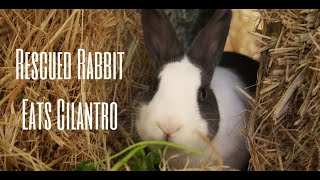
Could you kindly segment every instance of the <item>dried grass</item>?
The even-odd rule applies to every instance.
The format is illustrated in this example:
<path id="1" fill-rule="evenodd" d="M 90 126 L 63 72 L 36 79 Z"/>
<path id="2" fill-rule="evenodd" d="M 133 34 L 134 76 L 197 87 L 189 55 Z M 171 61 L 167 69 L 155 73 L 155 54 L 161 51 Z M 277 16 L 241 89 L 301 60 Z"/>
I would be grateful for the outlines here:
<path id="1" fill-rule="evenodd" d="M 320 93 L 319 89 L 320 83 L 320 50 L 319 46 L 320 42 L 320 10 L 259 10 L 263 27 L 262 31 L 257 30 L 255 34 L 265 46 L 262 49 L 263 53 L 261 59 L 261 64 L 258 76 L 258 86 L 256 98 L 256 103 L 249 122 L 248 132 L 249 146 L 252 158 L 251 159 L 250 170 L 320 170 L 320 148 L 319 144 L 320 138 Z"/>
<path id="2" fill-rule="evenodd" d="M 0 170 L 47 170 L 51 169 L 64 170 L 72 170 L 78 162 L 87 161 L 95 161 L 103 159 L 133 143 L 132 138 L 128 133 L 131 127 L 123 128 L 127 124 L 132 124 L 135 100 L 146 88 L 145 83 L 150 67 L 143 46 L 143 39 L 139 10 L 0 10 L 0 40 L 1 44 L 0 57 Z M 27 51 L 64 51 L 71 52 L 75 57 L 78 48 L 83 48 L 87 51 L 95 52 L 114 51 L 125 51 L 123 65 L 123 80 L 78 80 L 76 73 L 77 59 L 72 56 L 72 80 L 15 80 L 15 48 L 21 48 Z M 119 126 L 117 131 L 105 131 L 101 130 L 89 131 L 59 131 L 54 128 L 49 130 L 22 131 L 21 114 L 21 104 L 23 97 L 35 102 L 42 102 L 51 101 L 54 113 L 57 99 L 62 98 L 66 101 L 83 102 L 107 102 L 116 101 L 118 105 L 118 116 Z M 102 165 L 97 169 L 108 169 L 107 165 Z M 52 122 L 56 122 L 53 117 Z"/>
<path id="3" fill-rule="evenodd" d="M 256 37 L 247 32 L 253 32 L 256 28 L 261 28 L 261 26 L 258 26 L 259 20 L 259 14 L 256 10 L 252 9 L 233 9 L 232 12 L 232 19 L 231 21 L 229 34 L 225 45 L 225 51 L 228 51 L 240 53 L 245 55 L 256 60 L 260 60 L 260 53 L 256 53 L 259 49 L 260 42 L 255 38 Z"/>

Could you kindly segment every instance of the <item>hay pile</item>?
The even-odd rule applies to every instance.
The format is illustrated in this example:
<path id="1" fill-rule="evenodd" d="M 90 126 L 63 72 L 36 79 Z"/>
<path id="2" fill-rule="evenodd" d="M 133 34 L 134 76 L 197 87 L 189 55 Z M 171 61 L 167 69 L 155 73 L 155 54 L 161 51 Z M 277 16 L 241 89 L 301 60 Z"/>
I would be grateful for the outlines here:
<path id="1" fill-rule="evenodd" d="M 320 10 L 260 10 L 261 17 L 261 21 L 263 28 L 262 32 L 256 30 L 256 36 L 264 46 L 261 50 L 263 53 L 261 59 L 261 66 L 258 77 L 259 81 L 254 111 L 251 115 L 248 132 L 249 138 L 249 145 L 252 158 L 251 159 L 250 170 L 320 170 L 320 58 Z"/>
<path id="2" fill-rule="evenodd" d="M 46 170 L 50 169 L 63 170 L 72 170 L 78 162 L 87 161 L 96 161 L 121 150 L 133 142 L 127 131 L 120 124 L 131 124 L 134 100 L 147 88 L 143 85 L 150 68 L 143 46 L 143 39 L 139 10 L 0 10 L 0 124 L 0 170 Z M 114 51 L 125 51 L 123 65 L 123 80 L 77 80 L 77 68 L 72 68 L 72 80 L 15 80 L 15 48 L 21 48 L 27 51 L 65 51 L 72 52 L 75 57 L 78 48 L 83 48 L 87 51 L 95 52 Z M 21 114 L 22 98 L 35 102 L 44 102 L 51 101 L 54 113 L 57 99 L 62 98 L 66 101 L 83 102 L 110 102 L 114 101 L 118 103 L 118 130 L 114 131 L 59 131 L 54 128 L 49 131 L 44 130 L 34 131 L 22 131 Z M 72 66 L 76 66 L 77 58 L 73 57 Z M 103 163 L 98 169 L 109 169 Z M 57 122 L 53 118 L 51 122 Z"/>
<path id="3" fill-rule="evenodd" d="M 260 47 L 259 41 L 257 41 L 255 37 L 250 34 L 255 28 L 261 28 L 261 26 L 258 21 L 260 16 L 256 9 L 233 9 L 232 12 L 232 18 L 230 26 L 229 34 L 226 42 L 224 50 L 227 51 L 235 52 L 243 54 L 247 56 L 256 60 L 260 60 L 260 53 L 257 53 Z"/>

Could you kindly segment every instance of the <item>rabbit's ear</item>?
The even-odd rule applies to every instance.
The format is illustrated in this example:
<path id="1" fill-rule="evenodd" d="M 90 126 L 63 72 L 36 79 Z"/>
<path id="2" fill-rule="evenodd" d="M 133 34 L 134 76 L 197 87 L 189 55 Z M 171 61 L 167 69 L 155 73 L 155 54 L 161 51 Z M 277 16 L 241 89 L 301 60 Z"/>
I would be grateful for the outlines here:
<path id="1" fill-rule="evenodd" d="M 194 40 L 188 55 L 194 63 L 202 67 L 204 71 L 210 75 L 212 74 L 216 65 L 219 64 L 221 58 L 224 50 L 224 48 L 229 31 L 232 14 L 232 10 L 217 9 L 207 24 L 199 33 Z"/>
<path id="2" fill-rule="evenodd" d="M 149 9 L 143 9 L 141 15 L 144 38 L 145 46 L 154 62 L 154 63 L 158 68 L 162 65 L 175 60 L 178 58 L 183 56 L 184 52 L 183 47 L 180 43 L 174 30 L 169 20 L 164 12 L 159 10 Z"/>

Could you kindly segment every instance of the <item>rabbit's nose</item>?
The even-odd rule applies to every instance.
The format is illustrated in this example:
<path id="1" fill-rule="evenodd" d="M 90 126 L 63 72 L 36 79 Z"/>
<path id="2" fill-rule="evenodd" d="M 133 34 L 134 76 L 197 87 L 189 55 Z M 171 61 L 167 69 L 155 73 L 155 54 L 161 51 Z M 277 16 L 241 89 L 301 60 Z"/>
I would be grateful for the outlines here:
<path id="1" fill-rule="evenodd" d="M 179 126 L 173 123 L 157 123 L 159 128 L 165 133 L 166 137 L 167 140 L 169 136 L 174 133 L 180 130 L 181 128 L 181 126 Z"/>

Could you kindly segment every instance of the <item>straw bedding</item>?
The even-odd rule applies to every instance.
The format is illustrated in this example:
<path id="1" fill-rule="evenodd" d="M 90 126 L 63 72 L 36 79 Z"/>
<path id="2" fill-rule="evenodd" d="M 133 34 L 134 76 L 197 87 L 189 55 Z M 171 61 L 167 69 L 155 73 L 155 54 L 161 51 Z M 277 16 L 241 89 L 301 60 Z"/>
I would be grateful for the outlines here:
<path id="1" fill-rule="evenodd" d="M 0 169 L 5 170 L 46 170 L 50 169 L 67 170 L 72 170 L 78 162 L 87 161 L 96 161 L 121 150 L 133 142 L 128 133 L 131 127 L 125 129 L 120 125 L 131 124 L 134 108 L 134 101 L 146 88 L 144 84 L 146 79 L 144 74 L 148 74 L 150 67 L 142 44 L 143 40 L 139 11 L 135 10 L 0 10 L 0 40 L 1 44 L 0 59 Z M 77 48 L 83 48 L 87 51 L 95 52 L 114 51 L 124 51 L 123 70 L 123 80 L 77 80 L 77 68 L 72 68 L 72 80 L 15 80 L 15 48 L 22 48 L 26 51 L 67 51 L 76 55 Z M 49 131 L 22 131 L 21 114 L 21 102 L 24 97 L 35 102 L 51 101 L 54 113 L 57 99 L 62 98 L 66 101 L 83 102 L 109 102 L 114 101 L 118 103 L 118 131 L 104 131 L 100 130 L 90 131 L 59 131 L 54 128 Z M 72 66 L 77 66 L 77 58 L 73 57 Z M 108 169 L 102 165 L 97 169 Z M 51 122 L 56 122 L 53 118 Z"/>
<path id="2" fill-rule="evenodd" d="M 263 28 L 262 32 L 257 31 L 256 36 L 263 45 L 262 50 L 261 65 L 258 77 L 259 81 L 256 99 L 249 123 L 248 136 L 251 155 L 251 170 L 320 170 L 320 124 L 319 120 L 320 116 L 320 28 L 320 10 L 260 10 L 261 17 L 261 21 Z"/>
<path id="3" fill-rule="evenodd" d="M 147 88 L 148 77 L 152 71 L 144 47 L 139 11 L 135 10 L 0 10 L 0 162 L 0 170 L 72 170 L 78 162 L 100 160 L 123 149 L 134 142 L 133 127 L 134 114 L 137 101 L 144 93 Z M 260 10 L 262 30 L 257 29 L 252 32 L 253 38 L 260 42 L 261 46 L 255 59 L 259 57 L 261 52 L 261 66 L 258 76 L 258 87 L 247 131 L 250 152 L 252 156 L 249 170 L 314 170 L 320 168 L 320 139 L 319 135 L 320 97 L 320 45 L 319 10 Z M 22 48 L 28 51 L 69 51 L 75 55 L 78 48 L 83 48 L 89 51 L 125 51 L 125 57 L 123 64 L 123 80 L 78 80 L 74 69 L 71 80 L 46 80 L 42 81 L 22 80 L 15 80 L 15 48 Z M 24 97 L 32 101 L 49 101 L 53 103 L 53 109 L 57 99 L 62 98 L 67 101 L 82 102 L 103 101 L 107 102 L 116 101 L 118 105 L 119 125 L 117 131 L 61 131 L 55 130 L 21 131 L 21 101 Z M 242 45 L 235 46 L 232 42 L 227 42 L 227 49 L 236 49 L 241 52 L 249 52 L 243 50 Z M 110 169 L 109 163 L 99 165 L 98 169 Z M 229 39 L 238 39 L 234 33 Z M 231 27 L 240 27 L 235 24 Z M 75 61 L 72 66 L 77 66 Z"/>

